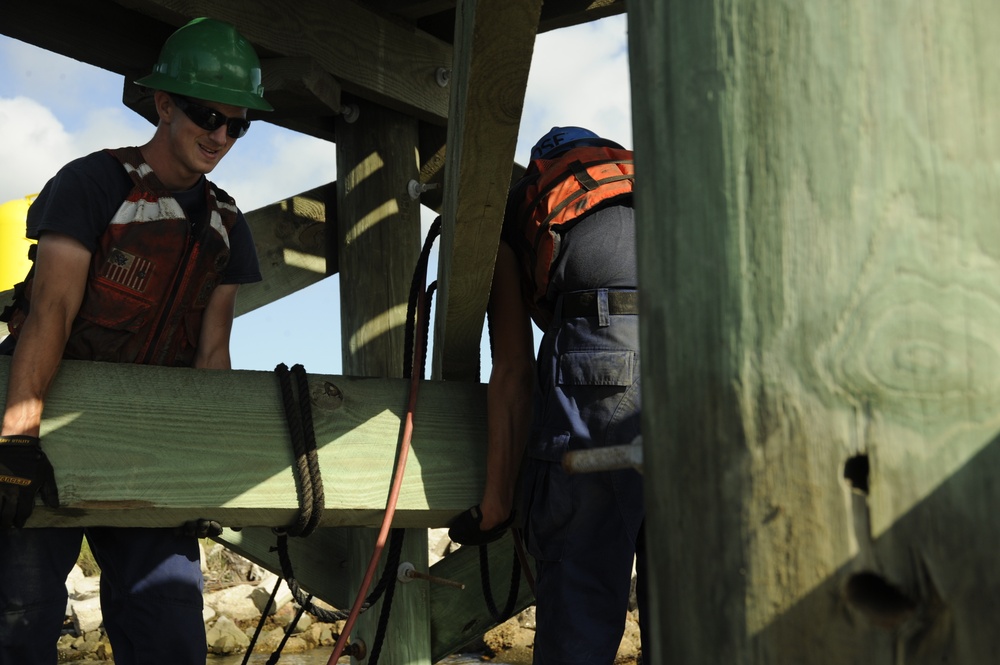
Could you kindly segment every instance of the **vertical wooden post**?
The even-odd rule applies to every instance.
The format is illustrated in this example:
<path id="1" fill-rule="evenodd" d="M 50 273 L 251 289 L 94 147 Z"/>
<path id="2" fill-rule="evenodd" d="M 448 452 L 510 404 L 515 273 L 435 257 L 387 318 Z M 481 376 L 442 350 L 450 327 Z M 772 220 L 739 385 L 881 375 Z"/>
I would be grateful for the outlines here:
<path id="1" fill-rule="evenodd" d="M 656 663 L 790 664 L 992 662 L 1000 644 L 995 625 L 1000 572 L 995 562 L 1000 461 L 1000 224 L 1000 116 L 1000 48 L 991 33 L 1000 22 L 1000 5 L 991 0 L 944 3 L 831 3 L 820 0 L 728 0 L 712 3 L 637 0 L 628 4 L 637 175 L 643 357 L 645 466 L 654 609 L 647 625 Z"/>
<path id="2" fill-rule="evenodd" d="M 419 203 L 410 199 L 406 184 L 418 176 L 417 120 L 372 104 L 362 103 L 356 123 L 337 120 L 339 262 L 344 373 L 349 375 L 399 377 L 403 374 L 405 318 L 411 278 L 421 245 Z M 425 584 L 397 585 L 388 627 L 379 662 L 385 665 L 430 665 L 429 593 Z M 348 563 L 352 599 L 361 583 L 376 541 L 377 529 L 353 529 Z M 408 529 L 400 561 L 411 561 L 418 570 L 428 570 L 427 530 Z M 370 650 L 374 642 L 382 601 L 363 614 L 352 632 L 352 641 L 362 639 Z M 385 446 L 397 446 L 397 440 L 386 440 Z"/>

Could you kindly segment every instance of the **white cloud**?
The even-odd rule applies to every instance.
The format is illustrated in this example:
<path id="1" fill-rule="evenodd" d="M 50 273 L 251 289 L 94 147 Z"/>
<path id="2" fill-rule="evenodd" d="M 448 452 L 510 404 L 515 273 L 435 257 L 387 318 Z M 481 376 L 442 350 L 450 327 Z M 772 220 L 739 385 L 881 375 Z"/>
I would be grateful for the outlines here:
<path id="1" fill-rule="evenodd" d="M 574 125 L 588 128 L 627 147 L 631 147 L 631 104 L 625 16 L 611 18 L 541 34 L 537 38 L 528 82 L 516 156 L 517 161 L 525 165 L 531 147 L 538 138 L 554 126 Z"/>
<path id="2" fill-rule="evenodd" d="M 66 131 L 56 117 L 45 107 L 33 100 L 25 97 L 18 97 L 11 99 L 0 99 L 0 162 L 6 165 L 4 177 L 0 181 L 0 203 L 38 192 L 51 175 L 64 163 L 75 156 L 72 136 Z"/>
<path id="3" fill-rule="evenodd" d="M 336 144 L 261 122 L 254 124 L 247 136 L 239 141 L 210 177 L 236 199 L 241 210 L 253 210 L 296 194 L 336 180 Z"/>
<path id="4" fill-rule="evenodd" d="M 11 98 L 0 98 L 0 163 L 17 167 L 6 169 L 4 176 L 0 181 L 0 203 L 38 192 L 60 167 L 73 159 L 100 149 L 144 142 L 151 134 L 151 127 L 142 132 L 127 116 L 131 111 L 113 108 L 81 109 L 78 132 L 69 132 L 53 111 L 36 100 L 22 96 Z"/>

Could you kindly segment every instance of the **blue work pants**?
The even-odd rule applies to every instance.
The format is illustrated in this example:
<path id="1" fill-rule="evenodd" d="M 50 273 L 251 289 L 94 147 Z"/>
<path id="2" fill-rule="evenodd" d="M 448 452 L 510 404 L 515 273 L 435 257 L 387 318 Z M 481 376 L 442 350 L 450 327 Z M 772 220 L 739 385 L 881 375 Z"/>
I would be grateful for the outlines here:
<path id="1" fill-rule="evenodd" d="M 101 569 L 100 593 L 104 628 L 110 640 L 116 665 L 149 665 L 156 662 L 177 665 L 205 665 L 207 652 L 202 611 L 203 580 L 197 538 L 176 535 L 172 529 L 90 528 L 63 528 L 13 529 L 0 531 L 0 665 L 54 665 L 57 661 L 57 642 L 66 616 L 67 596 L 65 581 L 77 560 L 84 534 Z"/>
<path id="2" fill-rule="evenodd" d="M 628 605 L 633 561 L 637 557 L 640 615 L 645 615 L 645 554 L 643 544 L 644 505 L 641 474 L 634 469 L 568 474 L 561 465 L 563 455 L 570 450 L 630 444 L 639 433 L 640 408 L 638 318 L 635 314 L 612 315 L 605 299 L 595 315 L 563 318 L 558 312 L 541 343 L 538 356 L 539 392 L 536 396 L 533 428 L 524 473 L 526 545 L 536 561 L 536 629 L 533 660 L 536 665 L 612 665 L 623 634 Z M 598 292 L 599 304 L 606 293 Z"/>

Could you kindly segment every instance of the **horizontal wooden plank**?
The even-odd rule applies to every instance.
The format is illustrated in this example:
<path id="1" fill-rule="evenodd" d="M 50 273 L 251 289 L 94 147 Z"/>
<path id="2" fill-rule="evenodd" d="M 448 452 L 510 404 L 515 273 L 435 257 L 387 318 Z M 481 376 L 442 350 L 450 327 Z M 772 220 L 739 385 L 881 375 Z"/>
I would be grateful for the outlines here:
<path id="1" fill-rule="evenodd" d="M 156 16 L 167 17 L 178 26 L 192 17 L 207 15 L 233 23 L 258 49 L 261 56 L 308 57 L 339 81 L 345 91 L 423 119 L 443 124 L 447 119 L 449 91 L 436 83 L 435 72 L 440 67 L 451 67 L 451 45 L 419 30 L 367 10 L 362 4 L 344 0 L 304 0 L 279 5 L 258 0 L 118 0 L 137 11 Z"/>
<path id="2" fill-rule="evenodd" d="M 281 526 L 293 524 L 299 512 L 291 446 L 276 376 L 269 372 L 200 370 L 64 361 L 48 398 L 42 430 L 43 447 L 55 469 L 61 504 L 57 511 L 37 506 L 28 526 L 108 525 L 113 526 L 169 526 L 200 517 L 215 519 L 228 526 Z M 409 382 L 403 379 L 373 379 L 312 375 L 308 376 L 318 454 L 327 504 L 320 526 L 374 526 L 380 523 L 387 498 L 403 421 Z M 397 506 L 395 527 L 440 527 L 481 497 L 485 459 L 485 388 L 479 384 L 424 381 L 420 384 L 411 452 Z M 5 399 L 10 358 L 0 357 L 0 399 Z"/>

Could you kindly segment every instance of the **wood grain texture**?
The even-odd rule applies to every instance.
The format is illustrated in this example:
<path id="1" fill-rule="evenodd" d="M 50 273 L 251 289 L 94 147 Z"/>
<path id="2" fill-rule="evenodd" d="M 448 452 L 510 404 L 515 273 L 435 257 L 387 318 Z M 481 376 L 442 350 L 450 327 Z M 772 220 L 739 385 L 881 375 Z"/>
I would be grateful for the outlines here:
<path id="1" fill-rule="evenodd" d="M 479 548 L 475 546 L 463 546 L 431 567 L 432 575 L 464 584 L 466 589 L 460 590 L 441 585 L 431 585 L 430 611 L 432 630 L 431 647 L 433 662 L 460 651 L 496 625 L 485 604 L 481 570 Z M 490 589 L 497 609 L 502 611 L 511 587 L 513 561 L 516 556 L 512 536 L 509 531 L 502 539 L 488 545 Z M 534 597 L 522 570 L 514 614 L 519 613 L 534 603 Z"/>
<path id="2" fill-rule="evenodd" d="M 435 333 L 435 376 L 451 380 L 479 380 L 479 349 L 506 198 L 541 2 L 537 0 L 517 4 L 468 1 L 457 4 L 455 59 L 451 81 L 452 93 L 448 130 L 438 282 L 439 297 Z"/>
<path id="3" fill-rule="evenodd" d="M 648 493 L 651 549 L 664 564 L 654 570 L 653 662 L 874 663 L 990 662 L 1000 644 L 992 624 L 1000 589 L 995 557 L 998 455 L 1000 260 L 997 239 L 1000 73 L 991 65 L 1000 53 L 986 26 L 1000 25 L 1000 6 L 972 0 L 948 5 L 895 2 L 848 6 L 817 2 L 736 1 L 720 5 L 638 2 L 629 4 L 633 89 L 649 91 L 633 106 L 637 166 L 644 392 L 644 433 L 646 476 L 659 479 Z"/>
<path id="4" fill-rule="evenodd" d="M 317 282 L 336 271 L 338 261 L 336 256 L 327 258 L 327 234 L 333 234 L 329 226 L 336 226 L 336 208 L 325 204 L 337 187 L 335 182 L 249 212 L 245 215 L 252 232 L 263 278 L 261 282 L 241 285 L 238 295 L 236 310 L 237 316 L 268 304 Z"/>
<path id="5" fill-rule="evenodd" d="M 341 268 L 341 326 L 343 367 L 352 375 L 404 377 L 404 362 L 410 350 L 406 348 L 407 304 L 421 245 L 419 205 L 407 194 L 407 183 L 418 177 L 418 120 L 370 103 L 363 103 L 356 123 L 338 122 L 337 164 L 338 168 L 338 249 Z M 425 585 L 397 585 L 390 609 L 395 620 L 389 621 L 381 644 L 380 661 L 395 665 L 430 665 L 430 641 L 429 592 Z M 351 594 L 349 607 L 357 596 L 372 591 L 361 588 L 378 544 L 379 531 L 373 528 L 345 529 L 347 556 L 346 573 Z M 428 569 L 428 538 L 426 529 L 405 529 L 399 562 L 408 561 L 418 570 Z M 375 648 L 380 618 L 389 593 L 358 618 L 350 639 L 365 643 L 370 653 Z M 377 583 L 389 561 L 388 547 L 392 537 L 387 535 L 371 585 Z M 415 472 L 415 448 L 407 456 L 404 478 Z M 419 365 L 414 368 L 413 376 L 422 376 Z M 387 498 L 389 483 L 382 487 Z"/>
<path id="6" fill-rule="evenodd" d="M 427 34 L 369 11 L 362 4 L 344 0 L 301 0 L 293 4 L 264 2 L 249 3 L 245 0 L 118 0 L 138 11 L 171 19 L 178 26 L 193 17 L 206 15 L 233 23 L 259 50 L 259 55 L 277 54 L 294 57 L 309 57 L 340 82 L 344 90 L 429 121 L 443 124 L 448 116 L 448 90 L 436 84 L 436 68 L 449 66 L 452 58 L 450 45 Z"/>
<path id="7" fill-rule="evenodd" d="M 29 526 L 92 525 L 164 526 L 199 517 L 213 518 L 228 526 L 281 526 L 293 524 L 298 507 L 292 468 L 292 452 L 276 377 L 270 372 L 200 370 L 64 361 L 47 402 L 42 431 L 43 447 L 54 466 L 62 507 L 55 512 L 38 506 Z M 401 379 L 373 379 L 309 375 L 316 438 L 327 501 L 322 526 L 377 525 L 385 505 L 406 400 L 407 382 Z M 411 456 L 400 498 L 396 525 L 438 527 L 476 501 L 481 493 L 485 423 L 485 388 L 480 386 L 426 382 L 422 385 Z M 0 398 L 5 398 L 9 358 L 0 357 Z"/>

